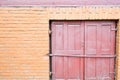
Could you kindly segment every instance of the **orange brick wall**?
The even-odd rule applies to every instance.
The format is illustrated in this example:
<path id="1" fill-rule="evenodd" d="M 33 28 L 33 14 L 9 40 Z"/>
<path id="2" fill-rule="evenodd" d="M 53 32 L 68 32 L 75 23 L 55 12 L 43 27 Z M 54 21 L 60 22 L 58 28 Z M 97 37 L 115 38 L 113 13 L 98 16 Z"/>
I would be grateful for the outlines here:
<path id="1" fill-rule="evenodd" d="M 116 6 L 111 7 L 107 6 L 96 6 L 86 7 L 82 6 L 84 7 L 0 7 L 0 80 L 49 80 L 49 58 L 47 55 L 49 52 L 49 36 L 48 32 L 49 28 L 49 20 L 111 20 L 109 19 L 116 20 L 120 20 L 120 8 Z M 120 35 L 118 30 L 116 38 L 116 52 L 117 56 L 116 65 L 116 76 L 117 80 L 119 80 L 120 78 L 120 46 L 119 37 Z M 120 24 L 118 21 L 117 25 L 118 29 L 119 29 Z"/>

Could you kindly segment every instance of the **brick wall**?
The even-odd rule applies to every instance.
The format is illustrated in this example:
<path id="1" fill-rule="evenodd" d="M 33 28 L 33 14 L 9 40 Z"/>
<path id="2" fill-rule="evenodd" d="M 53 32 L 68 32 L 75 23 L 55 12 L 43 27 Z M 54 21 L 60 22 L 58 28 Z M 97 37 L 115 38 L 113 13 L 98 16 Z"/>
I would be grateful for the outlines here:
<path id="1" fill-rule="evenodd" d="M 96 7 L 93 6 L 89 7 L 55 7 L 30 7 L 17 7 L 19 8 L 13 7 L 0 7 L 0 80 L 49 80 L 49 58 L 47 55 L 49 52 L 49 36 L 48 32 L 49 28 L 49 20 L 104 20 L 111 20 L 109 19 L 119 20 L 120 18 L 120 8 L 118 7 L 104 7 L 100 6 Z M 119 30 L 118 30 L 116 38 L 116 52 L 117 56 L 116 65 L 117 80 L 119 80 L 120 78 L 120 55 L 119 34 Z M 119 29 L 120 23 L 120 22 L 118 22 L 117 26 Z"/>

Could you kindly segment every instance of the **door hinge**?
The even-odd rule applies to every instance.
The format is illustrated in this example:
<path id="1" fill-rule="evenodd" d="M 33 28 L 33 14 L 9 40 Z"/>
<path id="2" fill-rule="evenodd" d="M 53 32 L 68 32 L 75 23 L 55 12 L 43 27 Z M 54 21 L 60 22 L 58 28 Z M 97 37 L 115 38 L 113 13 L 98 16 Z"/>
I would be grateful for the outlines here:
<path id="1" fill-rule="evenodd" d="M 112 31 L 117 31 L 119 29 L 115 28 L 111 28 Z"/>
<path id="2" fill-rule="evenodd" d="M 49 72 L 49 74 L 51 77 L 53 73 L 51 72 Z"/>
<path id="3" fill-rule="evenodd" d="M 50 30 L 48 30 L 48 34 L 52 34 L 52 31 Z"/>

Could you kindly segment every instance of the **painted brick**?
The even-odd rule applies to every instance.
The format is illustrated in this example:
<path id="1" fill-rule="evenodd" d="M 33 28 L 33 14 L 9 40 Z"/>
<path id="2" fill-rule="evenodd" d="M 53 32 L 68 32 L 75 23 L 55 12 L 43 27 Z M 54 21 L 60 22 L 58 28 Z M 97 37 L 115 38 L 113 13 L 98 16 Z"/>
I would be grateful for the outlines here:
<path id="1" fill-rule="evenodd" d="M 35 8 L 23 7 L 15 8 L 17 7 L 1 7 L 0 10 L 0 80 L 49 80 L 49 58 L 47 55 L 49 52 L 49 36 L 48 32 L 49 28 L 49 20 L 112 20 L 120 20 L 120 8 L 118 7 L 101 7 L 103 6 L 96 7 L 93 6 L 89 7 L 39 7 Z M 116 80 L 120 80 L 120 38 L 120 31 L 119 25 L 120 27 L 120 23 L 119 21 L 117 25 L 118 29 L 116 37 L 116 56 L 117 54 L 116 63 Z"/>

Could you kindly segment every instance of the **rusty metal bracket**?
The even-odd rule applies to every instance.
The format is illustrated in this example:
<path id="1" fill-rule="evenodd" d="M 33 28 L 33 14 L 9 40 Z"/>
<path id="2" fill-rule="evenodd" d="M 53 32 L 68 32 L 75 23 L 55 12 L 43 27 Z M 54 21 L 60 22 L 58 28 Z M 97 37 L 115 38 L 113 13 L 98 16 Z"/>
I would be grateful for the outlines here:
<path id="1" fill-rule="evenodd" d="M 51 72 L 49 72 L 49 74 L 51 77 L 53 73 Z"/>
<path id="2" fill-rule="evenodd" d="M 49 35 L 53 33 L 52 32 L 51 30 L 48 30 L 48 33 Z"/>

